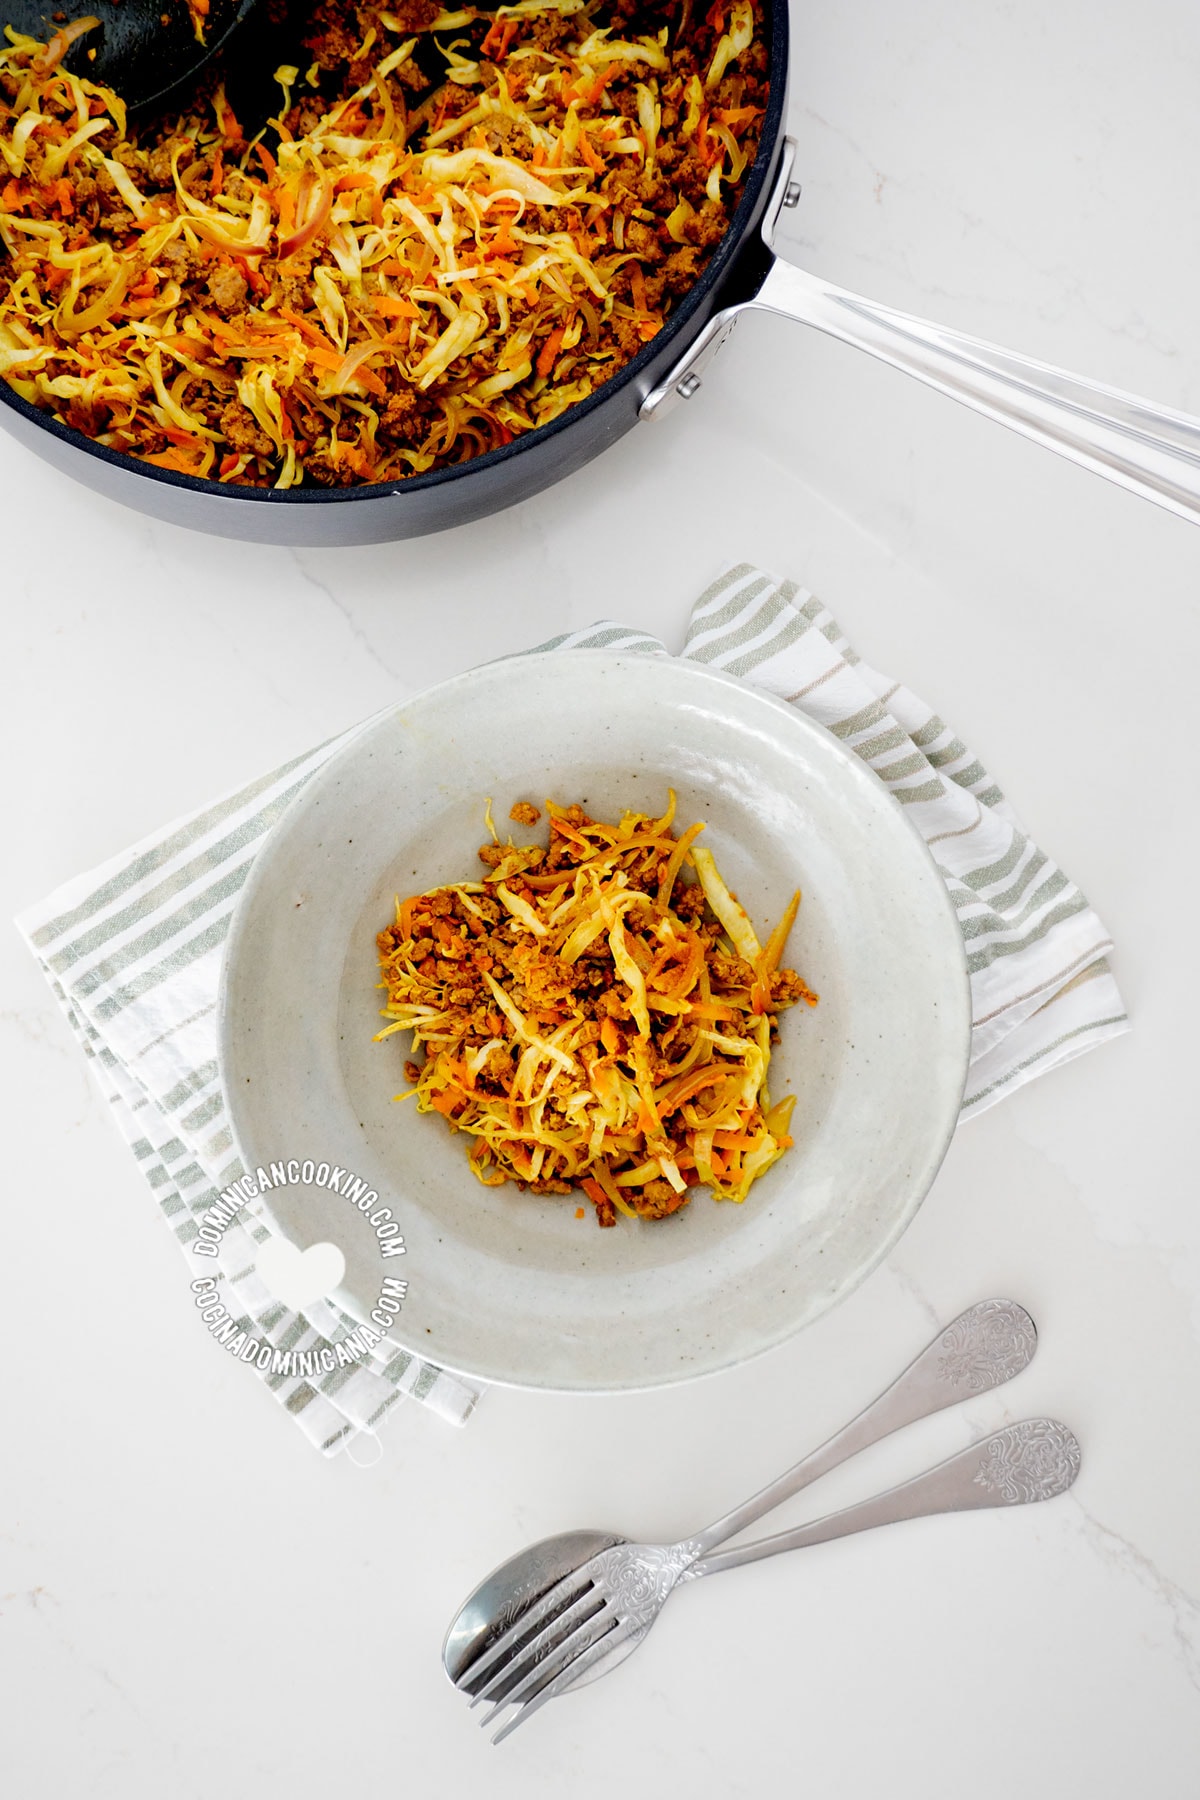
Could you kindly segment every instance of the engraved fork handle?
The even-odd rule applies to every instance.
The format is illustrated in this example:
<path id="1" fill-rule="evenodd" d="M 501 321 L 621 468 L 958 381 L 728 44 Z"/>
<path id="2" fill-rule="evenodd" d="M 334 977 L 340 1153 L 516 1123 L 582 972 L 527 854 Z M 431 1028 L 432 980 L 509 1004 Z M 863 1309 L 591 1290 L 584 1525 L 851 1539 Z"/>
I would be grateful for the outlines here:
<path id="1" fill-rule="evenodd" d="M 1042 1501 L 1067 1491 L 1079 1472 L 1081 1457 L 1077 1440 L 1066 1426 L 1042 1417 L 1003 1428 L 923 1474 L 880 1495 L 800 1527 L 694 1562 L 680 1578 L 689 1581 L 798 1548 L 817 1544 L 903 1520 L 956 1511 L 980 1509 Z"/>
<path id="2" fill-rule="evenodd" d="M 970 1308 L 949 1325 L 883 1394 L 840 1431 L 764 1489 L 688 1540 L 700 1558 L 848 1459 L 906 1425 L 1008 1381 L 1028 1365 L 1037 1346 L 1036 1330 L 1028 1312 L 1011 1300 L 991 1298 Z"/>

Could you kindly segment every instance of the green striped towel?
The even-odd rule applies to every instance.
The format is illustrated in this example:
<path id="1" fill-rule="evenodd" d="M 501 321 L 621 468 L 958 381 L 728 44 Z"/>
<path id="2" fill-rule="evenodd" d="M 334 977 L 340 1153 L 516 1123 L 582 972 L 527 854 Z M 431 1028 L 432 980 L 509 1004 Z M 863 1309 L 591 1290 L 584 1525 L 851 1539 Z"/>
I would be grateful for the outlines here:
<path id="1" fill-rule="evenodd" d="M 1016 814 L 987 770 L 957 735 L 913 692 L 864 664 L 822 603 L 797 585 L 744 563 L 727 571 L 695 602 L 681 655 L 736 675 L 799 707 L 867 762 L 905 808 L 941 870 L 959 916 L 965 943 L 972 998 L 972 1049 L 962 1117 L 977 1115 L 1027 1081 L 1128 1030 L 1129 1024 L 1107 957 L 1113 941 L 1079 889 L 1021 828 Z M 552 640 L 543 650 L 600 646 L 664 650 L 659 642 L 610 622 Z"/>
<path id="2" fill-rule="evenodd" d="M 1018 1086 L 1128 1027 L 1106 956 L 1111 941 L 1079 890 L 1022 831 L 998 787 L 961 740 L 909 691 L 863 664 L 826 610 L 796 585 L 741 564 L 713 583 L 693 608 L 683 654 L 752 681 L 803 709 L 867 761 L 905 807 L 943 872 L 963 925 L 972 990 L 974 1032 L 964 1114 L 978 1113 Z M 245 1173 L 234 1151 L 216 1062 L 216 1002 L 222 947 L 241 886 L 269 830 L 312 774 L 361 728 L 356 727 L 215 804 L 165 829 L 31 908 L 18 921 L 80 1041 L 163 1214 L 185 1252 L 220 1191 Z M 404 1353 L 375 1355 L 310 1379 L 266 1372 L 259 1375 L 315 1444 L 328 1454 L 345 1447 L 406 1394 L 461 1424 L 479 1396 L 477 1386 Z M 274 1301 L 255 1271 L 256 1253 L 272 1229 L 253 1200 L 222 1234 L 220 1253 L 199 1272 L 216 1277 L 227 1313 L 248 1342 L 304 1352 L 342 1339 L 355 1323 L 326 1301 L 297 1314 Z M 540 652 L 599 646 L 668 655 L 661 641 L 609 621 L 540 645 Z"/>

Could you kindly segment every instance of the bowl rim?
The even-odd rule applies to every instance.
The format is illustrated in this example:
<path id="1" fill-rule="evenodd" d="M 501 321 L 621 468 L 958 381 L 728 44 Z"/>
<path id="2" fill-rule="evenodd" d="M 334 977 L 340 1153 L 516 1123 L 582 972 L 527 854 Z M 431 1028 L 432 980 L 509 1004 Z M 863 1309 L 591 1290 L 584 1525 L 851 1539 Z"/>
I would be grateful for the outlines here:
<path id="1" fill-rule="evenodd" d="M 957 1055 L 961 1078 L 947 1089 L 946 1118 L 923 1163 L 925 1178 L 891 1228 L 843 1285 L 805 1320 L 781 1327 L 773 1336 L 747 1350 L 735 1350 L 696 1369 L 681 1368 L 646 1379 L 599 1385 L 593 1382 L 540 1381 L 482 1372 L 452 1357 L 432 1356 L 415 1340 L 407 1339 L 402 1325 L 387 1334 L 386 1341 L 420 1360 L 481 1385 L 542 1394 L 614 1396 L 655 1391 L 695 1381 L 750 1363 L 778 1349 L 841 1304 L 879 1267 L 910 1226 L 935 1183 L 958 1126 L 969 1069 L 972 1010 L 966 947 L 944 876 L 924 839 L 873 769 L 815 719 L 766 690 L 725 671 L 681 657 L 627 649 L 570 646 L 550 652 L 530 649 L 464 670 L 369 715 L 314 773 L 279 816 L 254 860 L 238 897 L 222 950 L 216 1016 L 218 1071 L 233 1148 L 246 1170 L 258 1165 L 246 1155 L 228 1072 L 232 1064 L 234 977 L 242 954 L 257 891 L 270 878 L 270 863 L 263 856 L 275 832 L 320 799 L 321 786 L 353 755 L 413 704 L 441 700 L 529 660 L 548 656 L 608 664 L 615 674 L 624 665 L 669 661 L 676 672 L 763 703 L 764 711 L 826 745 L 861 786 L 891 798 L 914 846 L 935 878 L 934 894 L 940 893 L 942 917 L 959 952 L 954 961 L 959 993 Z M 356 1320 L 365 1310 L 340 1289 L 335 1303 Z M 268 1195 L 264 1210 L 272 1217 Z"/>

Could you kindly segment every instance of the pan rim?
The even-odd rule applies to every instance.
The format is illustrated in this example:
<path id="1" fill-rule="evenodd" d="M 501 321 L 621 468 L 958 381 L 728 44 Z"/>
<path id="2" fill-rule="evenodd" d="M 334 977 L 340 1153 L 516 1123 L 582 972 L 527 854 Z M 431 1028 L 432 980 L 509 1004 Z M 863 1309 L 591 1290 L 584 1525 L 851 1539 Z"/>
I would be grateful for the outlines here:
<path id="1" fill-rule="evenodd" d="M 399 499 L 410 493 L 429 493 L 476 473 L 497 470 L 536 447 L 547 443 L 637 383 L 648 391 L 647 373 L 668 346 L 676 345 L 674 361 L 690 341 L 688 326 L 703 327 L 706 305 L 733 274 L 768 196 L 782 147 L 788 72 L 788 9 L 785 0 L 764 0 L 768 29 L 768 98 L 759 147 L 731 222 L 704 271 L 658 333 L 636 356 L 583 400 L 575 402 L 553 420 L 497 448 L 462 462 L 401 479 L 330 490 L 321 487 L 280 489 L 233 486 L 164 469 L 101 444 L 29 402 L 0 377 L 0 401 L 29 424 L 67 447 L 110 467 L 178 491 L 204 496 L 218 502 L 283 507 L 338 506 L 365 499 Z"/>

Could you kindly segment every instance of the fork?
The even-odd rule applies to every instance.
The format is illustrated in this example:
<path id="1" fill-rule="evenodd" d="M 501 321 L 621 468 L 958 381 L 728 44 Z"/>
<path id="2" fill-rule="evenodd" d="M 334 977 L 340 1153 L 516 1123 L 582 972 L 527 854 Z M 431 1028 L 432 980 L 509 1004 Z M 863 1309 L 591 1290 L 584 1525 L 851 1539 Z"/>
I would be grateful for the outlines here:
<path id="1" fill-rule="evenodd" d="M 673 1545 L 619 1544 L 597 1555 L 551 1592 L 512 1628 L 520 1640 L 475 1695 L 475 1701 L 495 1696 L 484 1726 L 515 1704 L 519 1710 L 493 1737 L 497 1744 L 551 1699 L 613 1668 L 644 1640 L 675 1585 L 797 1548 L 813 1545 L 907 1519 L 1041 1501 L 1063 1494 L 1077 1478 L 1081 1459 L 1078 1442 L 1069 1428 L 1050 1418 L 1033 1418 L 1003 1428 L 911 1480 L 874 1497 L 800 1527 L 712 1556 L 702 1556 L 695 1538 Z"/>
<path id="2" fill-rule="evenodd" d="M 494 1633 L 455 1680 L 476 1702 L 493 1701 L 485 1726 L 505 1707 L 523 1701 L 527 1706 L 567 1669 L 567 1662 L 590 1651 L 593 1644 L 623 1626 L 615 1605 L 623 1602 L 627 1614 L 648 1596 L 655 1604 L 636 1635 L 622 1629 L 621 1656 L 628 1655 L 645 1634 L 672 1587 L 700 1558 L 827 1472 L 908 1423 L 1009 1380 L 1029 1363 L 1036 1347 L 1036 1330 L 1027 1312 L 1009 1299 L 977 1303 L 948 1326 L 886 1391 L 846 1427 L 770 1485 L 699 1534 L 675 1546 L 614 1545 L 559 1580 L 503 1630 Z M 616 1643 L 605 1650 L 605 1669 L 597 1668 L 598 1657 L 557 1684 L 555 1693 L 614 1666 Z M 515 1720 L 497 1735 L 497 1741 L 515 1726 Z"/>

